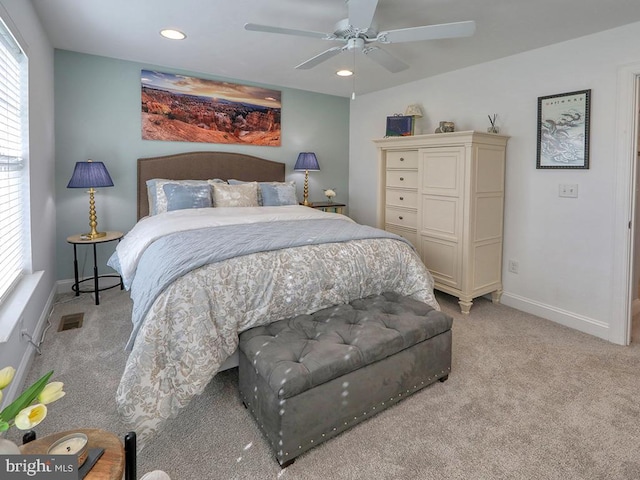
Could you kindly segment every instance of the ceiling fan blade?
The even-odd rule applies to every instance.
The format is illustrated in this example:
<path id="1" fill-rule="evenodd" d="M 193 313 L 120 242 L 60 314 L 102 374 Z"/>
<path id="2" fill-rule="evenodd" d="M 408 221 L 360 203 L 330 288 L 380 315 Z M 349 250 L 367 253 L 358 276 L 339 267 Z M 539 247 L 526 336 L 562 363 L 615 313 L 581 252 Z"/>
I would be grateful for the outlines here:
<path id="1" fill-rule="evenodd" d="M 348 0 L 348 19 L 350 25 L 358 29 L 367 30 L 371 26 L 377 6 L 379 0 Z"/>
<path id="2" fill-rule="evenodd" d="M 297 69 L 310 69 L 340 53 L 343 49 L 343 47 L 333 47 L 323 52 L 300 64 L 295 67 Z"/>
<path id="3" fill-rule="evenodd" d="M 397 73 L 404 70 L 410 67 L 405 63 L 384 50 L 376 46 L 373 46 L 362 49 L 363 53 L 386 69 L 393 73 Z"/>
<path id="4" fill-rule="evenodd" d="M 378 33 L 376 40 L 382 43 L 397 43 L 459 37 L 472 36 L 475 32 L 475 21 L 464 21 L 458 22 L 401 29 L 387 31 Z"/>
<path id="5" fill-rule="evenodd" d="M 292 29 L 270 26 L 250 23 L 246 23 L 244 26 L 245 30 L 272 33 L 283 34 L 307 37 L 325 39 L 333 39 L 334 35 L 320 32 L 302 30 Z"/>

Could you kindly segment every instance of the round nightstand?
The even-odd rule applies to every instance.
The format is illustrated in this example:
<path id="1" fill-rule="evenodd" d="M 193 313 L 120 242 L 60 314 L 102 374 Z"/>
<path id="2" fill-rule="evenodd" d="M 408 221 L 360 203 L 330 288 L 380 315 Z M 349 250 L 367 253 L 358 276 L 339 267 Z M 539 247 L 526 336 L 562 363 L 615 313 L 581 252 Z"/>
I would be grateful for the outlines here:
<path id="1" fill-rule="evenodd" d="M 97 260 L 97 245 L 103 243 L 115 241 L 120 241 L 124 234 L 118 231 L 110 231 L 104 236 L 93 239 L 87 238 L 87 236 L 80 234 L 69 236 L 66 241 L 72 244 L 74 249 L 74 268 L 75 282 L 72 288 L 76 296 L 82 293 L 95 293 L 95 304 L 99 306 L 99 292 L 105 290 L 119 286 L 123 290 L 122 278 L 118 275 L 104 275 L 100 276 L 98 273 Z M 93 278 L 88 278 L 80 281 L 78 274 L 77 249 L 77 245 L 93 245 L 94 273 Z M 104 278 L 107 277 L 116 277 L 120 279 L 120 283 L 102 288 L 99 287 L 99 278 Z M 93 279 L 94 288 L 89 290 L 80 290 L 80 284 Z"/>

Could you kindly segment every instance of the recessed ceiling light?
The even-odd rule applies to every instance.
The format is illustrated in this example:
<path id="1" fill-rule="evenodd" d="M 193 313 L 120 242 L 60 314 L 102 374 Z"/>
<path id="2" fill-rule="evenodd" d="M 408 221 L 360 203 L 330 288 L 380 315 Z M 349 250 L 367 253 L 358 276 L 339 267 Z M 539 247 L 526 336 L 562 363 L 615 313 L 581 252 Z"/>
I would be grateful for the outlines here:
<path id="1" fill-rule="evenodd" d="M 336 75 L 345 77 L 353 75 L 353 71 L 345 69 L 344 70 L 340 70 L 335 73 L 338 74 Z"/>
<path id="2" fill-rule="evenodd" d="M 181 40 L 187 37 L 186 36 L 183 32 L 177 30 L 171 29 L 164 29 L 160 31 L 160 33 L 163 37 L 174 40 Z"/>

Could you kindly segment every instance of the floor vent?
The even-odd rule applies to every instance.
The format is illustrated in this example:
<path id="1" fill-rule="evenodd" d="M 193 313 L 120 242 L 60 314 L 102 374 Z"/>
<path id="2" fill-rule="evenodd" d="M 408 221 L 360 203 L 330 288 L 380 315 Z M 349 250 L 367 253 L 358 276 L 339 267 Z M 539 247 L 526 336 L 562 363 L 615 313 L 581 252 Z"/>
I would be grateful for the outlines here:
<path id="1" fill-rule="evenodd" d="M 76 313 L 62 316 L 60 322 L 59 326 L 58 331 L 63 331 L 72 329 L 81 328 L 83 323 L 84 313 Z"/>

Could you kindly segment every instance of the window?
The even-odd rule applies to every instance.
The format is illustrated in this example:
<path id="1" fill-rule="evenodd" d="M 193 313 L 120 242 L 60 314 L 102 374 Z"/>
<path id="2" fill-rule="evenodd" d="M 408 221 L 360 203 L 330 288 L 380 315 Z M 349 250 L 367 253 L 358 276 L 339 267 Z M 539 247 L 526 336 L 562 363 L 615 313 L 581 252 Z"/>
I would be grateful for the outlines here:
<path id="1" fill-rule="evenodd" d="M 26 107 L 27 86 L 26 81 L 26 57 L 5 25 L 0 22 L 0 246 L 0 302 L 4 299 L 21 277 L 25 269 L 25 256 L 27 238 L 25 224 L 24 206 L 26 197 L 25 190 L 27 171 L 23 154 L 26 137 L 25 123 L 23 114 Z"/>

